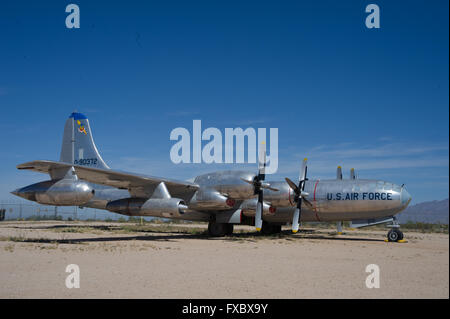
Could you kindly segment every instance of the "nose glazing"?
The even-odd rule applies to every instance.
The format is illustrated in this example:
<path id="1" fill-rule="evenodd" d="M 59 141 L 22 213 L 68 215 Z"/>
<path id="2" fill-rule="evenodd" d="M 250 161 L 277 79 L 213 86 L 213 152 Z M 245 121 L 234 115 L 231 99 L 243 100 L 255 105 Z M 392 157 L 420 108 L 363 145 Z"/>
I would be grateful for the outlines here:
<path id="1" fill-rule="evenodd" d="M 411 195 L 407 192 L 405 188 L 402 188 L 401 195 L 401 200 L 402 206 L 406 206 L 405 207 L 408 205 L 412 198 Z"/>

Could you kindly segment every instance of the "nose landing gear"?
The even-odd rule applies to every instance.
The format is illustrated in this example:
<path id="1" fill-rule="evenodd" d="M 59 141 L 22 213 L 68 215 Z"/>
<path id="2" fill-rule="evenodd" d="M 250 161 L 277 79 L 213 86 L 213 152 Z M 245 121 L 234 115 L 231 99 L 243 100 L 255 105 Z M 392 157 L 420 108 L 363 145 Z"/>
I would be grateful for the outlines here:
<path id="1" fill-rule="evenodd" d="M 403 240 L 403 233 L 397 228 L 393 228 L 387 233 L 387 237 L 389 242 L 398 242 L 402 240 Z"/>
<path id="2" fill-rule="evenodd" d="M 387 225 L 387 227 L 391 227 L 391 229 L 387 234 L 387 241 L 390 242 L 405 242 L 403 232 L 400 231 L 400 225 L 399 225 L 397 220 L 395 216 L 391 225 Z"/>

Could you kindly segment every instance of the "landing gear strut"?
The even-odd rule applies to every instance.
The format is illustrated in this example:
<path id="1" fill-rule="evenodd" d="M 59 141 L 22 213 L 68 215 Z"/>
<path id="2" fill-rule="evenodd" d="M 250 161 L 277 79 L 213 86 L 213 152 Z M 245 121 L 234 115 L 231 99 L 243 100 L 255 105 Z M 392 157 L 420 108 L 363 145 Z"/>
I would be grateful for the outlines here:
<path id="1" fill-rule="evenodd" d="M 391 225 L 389 225 L 387 226 L 392 228 L 391 229 L 387 234 L 387 237 L 389 242 L 397 242 L 403 240 L 404 236 L 402 232 L 400 230 L 400 225 L 399 225 L 397 220 L 395 216 Z"/>

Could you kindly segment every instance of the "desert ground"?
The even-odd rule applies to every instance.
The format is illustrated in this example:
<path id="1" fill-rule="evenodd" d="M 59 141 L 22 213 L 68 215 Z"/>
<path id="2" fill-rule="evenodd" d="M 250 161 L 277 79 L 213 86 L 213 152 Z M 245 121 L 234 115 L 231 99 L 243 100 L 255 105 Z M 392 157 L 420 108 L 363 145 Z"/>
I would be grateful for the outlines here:
<path id="1" fill-rule="evenodd" d="M 404 231 L 407 243 L 389 243 L 384 241 L 386 230 L 354 230 L 344 229 L 344 235 L 337 235 L 335 229 L 307 227 L 297 234 L 290 234 L 288 227 L 281 234 L 265 236 L 255 234 L 252 227 L 238 226 L 232 236 L 221 238 L 210 238 L 204 234 L 206 224 L 149 224 L 140 225 L 133 223 L 45 221 L 36 222 L 18 221 L 5 221 L 0 223 L 0 298 L 449 298 L 449 234 L 423 233 Z M 66 284 L 66 266 L 74 263 L 80 268 L 80 288 L 67 289 Z M 380 288 L 366 288 L 367 264 L 377 264 L 380 270 Z"/>

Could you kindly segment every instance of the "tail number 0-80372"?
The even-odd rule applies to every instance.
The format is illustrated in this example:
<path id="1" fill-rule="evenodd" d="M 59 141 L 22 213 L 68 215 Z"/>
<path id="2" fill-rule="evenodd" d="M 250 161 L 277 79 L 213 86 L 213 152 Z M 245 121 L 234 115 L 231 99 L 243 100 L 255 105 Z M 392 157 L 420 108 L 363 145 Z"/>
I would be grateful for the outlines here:
<path id="1" fill-rule="evenodd" d="M 81 165 L 96 165 L 98 160 L 97 158 L 91 158 L 87 159 L 79 159 L 74 161 L 74 164 Z"/>

